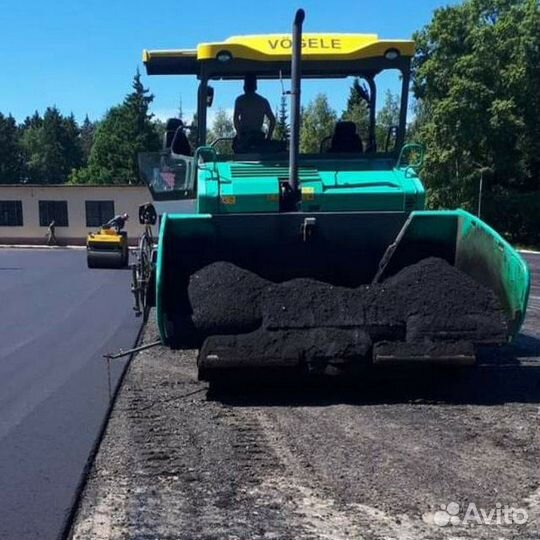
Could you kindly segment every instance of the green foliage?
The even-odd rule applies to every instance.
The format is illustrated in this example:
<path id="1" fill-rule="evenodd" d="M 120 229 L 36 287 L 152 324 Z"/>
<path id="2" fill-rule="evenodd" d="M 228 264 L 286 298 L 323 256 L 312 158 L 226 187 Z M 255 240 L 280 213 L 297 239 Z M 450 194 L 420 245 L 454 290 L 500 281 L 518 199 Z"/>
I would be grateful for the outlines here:
<path id="1" fill-rule="evenodd" d="M 153 118 L 152 123 L 160 141 L 163 141 L 166 129 L 166 122 L 161 120 L 157 118 Z"/>
<path id="2" fill-rule="evenodd" d="M 195 111 L 192 121 L 191 125 L 191 129 L 187 130 L 187 137 L 192 149 L 196 149 L 198 145 L 198 137 L 197 130 L 198 120 L 198 116 Z M 207 140 L 213 140 L 207 137 Z"/>
<path id="3" fill-rule="evenodd" d="M 483 170 L 486 201 L 498 200 L 501 204 L 488 215 L 500 230 L 513 237 L 516 226 L 503 202 L 520 194 L 535 192 L 537 198 L 540 187 L 540 10 L 537 0 L 469 0 L 460 5 L 437 10 L 431 23 L 416 35 L 418 52 L 414 62 L 414 91 L 419 102 L 420 117 L 415 127 L 417 136 L 427 147 L 424 177 L 430 189 L 430 203 L 434 206 L 475 208 L 477 201 L 480 170 Z M 523 232 L 529 241 L 540 241 L 540 229 L 536 223 L 536 231 Z"/>
<path id="4" fill-rule="evenodd" d="M 80 130 L 72 114 L 64 118 L 56 107 L 48 107 L 42 119 L 36 114 L 31 118 L 26 120 L 23 126 L 20 141 L 23 150 L 24 160 L 24 179 L 31 183 L 65 183 L 72 169 L 80 167 L 83 162 L 83 152 L 80 139 Z"/>
<path id="5" fill-rule="evenodd" d="M 208 141 L 214 140 L 220 138 L 231 138 L 235 136 L 235 132 L 233 123 L 232 118 L 225 109 L 219 109 L 216 114 L 213 121 L 211 131 L 207 136 Z"/>
<path id="6" fill-rule="evenodd" d="M 22 154 L 18 138 L 18 128 L 15 120 L 11 115 L 5 116 L 0 112 L 0 184 L 16 183 L 20 180 L 22 172 Z"/>
<path id="7" fill-rule="evenodd" d="M 35 111 L 33 115 L 31 117 L 27 117 L 24 121 L 21 127 L 22 131 L 23 130 L 30 128 L 37 128 L 42 126 L 43 120 L 38 111 Z"/>
<path id="8" fill-rule="evenodd" d="M 235 135 L 234 124 L 231 115 L 227 113 L 227 111 L 223 109 L 219 109 L 214 117 L 211 128 L 207 129 L 207 145 L 221 138 L 232 139 Z M 232 154 L 232 140 L 224 140 L 215 145 L 217 152 L 225 154 Z"/>
<path id="9" fill-rule="evenodd" d="M 87 165 L 89 158 L 94 139 L 95 133 L 97 126 L 96 122 L 91 122 L 87 114 L 80 128 L 80 138 L 83 157 L 83 161 L 84 165 Z"/>
<path id="10" fill-rule="evenodd" d="M 287 99 L 285 95 L 282 95 L 280 101 L 280 105 L 278 110 L 276 114 L 276 124 L 275 129 L 273 135 L 273 139 L 278 140 L 288 141 L 290 137 L 290 128 L 288 116 Z"/>
<path id="11" fill-rule="evenodd" d="M 407 140 L 423 142 L 427 151 L 422 177 L 428 188 L 429 204 L 434 207 L 463 207 L 474 212 L 477 206 L 480 174 L 484 185 L 482 215 L 513 241 L 540 244 L 538 217 L 540 210 L 540 9 L 538 0 L 465 0 L 460 4 L 436 10 L 430 24 L 415 34 L 417 53 L 413 63 L 414 117 L 408 129 Z M 60 183 L 66 181 L 92 183 L 133 183 L 138 181 L 137 154 L 143 151 L 154 151 L 160 148 L 163 123 L 153 119 L 148 109 L 154 97 L 143 86 L 138 70 L 130 92 L 121 104 L 111 108 L 98 124 L 86 117 L 80 127 L 72 116 L 63 116 L 56 107 L 49 107 L 42 117 L 37 111 L 18 127 L 13 117 L 0 114 L 0 182 Z M 300 151 L 318 152 L 323 139 L 332 135 L 338 117 L 324 94 L 319 94 L 301 112 Z M 365 97 L 367 91 L 357 77 L 351 85 L 346 107 L 339 119 L 355 122 L 365 145 L 368 141 L 369 111 Z M 399 98 L 388 92 L 377 115 L 376 136 L 378 149 L 384 149 L 389 126 L 398 124 Z M 233 122 L 225 110 L 218 110 L 206 140 L 234 136 Z M 282 96 L 277 113 L 275 139 L 289 139 L 290 131 L 286 97 Z M 196 128 L 187 131 L 192 147 L 196 146 Z M 183 116 L 181 98 L 177 115 Z M 192 124 L 198 124 L 196 113 Z"/>
<path id="12" fill-rule="evenodd" d="M 400 103 L 398 95 L 394 94 L 389 90 L 386 91 L 384 104 L 378 112 L 376 118 L 376 135 L 377 147 L 380 151 L 384 151 L 386 148 L 386 144 L 390 128 L 399 125 Z M 389 150 L 392 150 L 392 139 L 388 142 L 390 143 Z"/>
<path id="13" fill-rule="evenodd" d="M 539 236 L 540 196 L 539 191 L 521 193 L 504 190 L 491 189 L 484 197 L 482 201 L 482 219 L 494 224 L 495 228 L 504 234 L 513 243 L 540 246 Z"/>
<path id="14" fill-rule="evenodd" d="M 362 97 L 367 91 L 361 84 L 359 79 L 355 78 L 351 87 L 350 90 L 346 109 L 342 112 L 341 120 L 354 122 L 357 127 L 357 131 L 364 141 L 367 141 L 369 136 L 369 108 L 367 102 Z"/>
<path id="15" fill-rule="evenodd" d="M 139 183 L 137 157 L 139 152 L 157 151 L 160 147 L 160 134 L 148 110 L 153 97 L 141 82 L 138 69 L 132 83 L 133 91 L 127 95 L 122 104 L 110 109 L 97 128 L 87 167 L 73 172 L 70 179 L 70 183 L 125 184 Z"/>
<path id="16" fill-rule="evenodd" d="M 332 135 L 337 118 L 337 114 L 329 105 L 327 96 L 324 94 L 319 94 L 301 111 L 300 150 L 301 153 L 318 153 L 323 139 Z"/>

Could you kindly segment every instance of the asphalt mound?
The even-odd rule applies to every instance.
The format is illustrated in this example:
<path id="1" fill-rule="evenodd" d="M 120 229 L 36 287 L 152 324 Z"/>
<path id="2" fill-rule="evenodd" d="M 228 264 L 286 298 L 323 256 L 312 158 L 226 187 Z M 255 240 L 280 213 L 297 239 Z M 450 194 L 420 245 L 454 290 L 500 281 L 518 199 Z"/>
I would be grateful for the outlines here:
<path id="1" fill-rule="evenodd" d="M 201 352 L 212 356 L 211 350 L 219 350 L 224 357 L 226 349 L 240 351 L 245 358 L 273 358 L 284 361 L 284 357 L 308 360 L 341 355 L 348 357 L 365 355 L 371 344 L 381 341 L 395 341 L 411 343 L 455 342 L 490 343 L 505 342 L 507 334 L 507 322 L 503 311 L 494 293 L 440 258 L 427 258 L 402 270 L 382 283 L 351 288 L 340 287 L 308 278 L 295 279 L 278 284 L 267 281 L 253 273 L 227 262 L 219 261 L 203 268 L 191 276 L 188 289 L 193 324 L 204 342 Z"/>
<path id="2" fill-rule="evenodd" d="M 220 261 L 204 267 L 190 276 L 188 288 L 188 295 L 192 312 L 191 318 L 194 328 L 199 335 L 206 336 L 217 334 L 241 334 L 253 331 L 262 325 L 262 315 L 260 307 L 260 297 L 262 293 L 271 283 L 255 274 L 237 266 L 227 262 Z"/>

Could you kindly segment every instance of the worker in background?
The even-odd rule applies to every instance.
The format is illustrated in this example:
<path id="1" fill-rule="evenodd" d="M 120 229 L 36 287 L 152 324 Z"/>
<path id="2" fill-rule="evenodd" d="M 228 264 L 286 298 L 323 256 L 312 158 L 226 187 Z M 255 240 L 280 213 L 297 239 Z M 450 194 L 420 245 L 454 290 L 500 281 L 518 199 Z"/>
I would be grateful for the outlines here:
<path id="1" fill-rule="evenodd" d="M 241 145 L 248 145 L 271 140 L 275 128 L 276 120 L 269 103 L 268 100 L 257 93 L 257 80 L 255 74 L 247 74 L 244 80 L 244 94 L 236 98 L 233 119 L 234 127 L 236 131 L 238 143 Z M 266 137 L 263 131 L 265 116 L 268 122 Z"/>
<path id="2" fill-rule="evenodd" d="M 56 228 L 55 220 L 52 220 L 48 227 L 46 237 L 47 235 L 47 245 L 52 246 L 54 246 L 58 244 L 57 239 L 55 235 L 55 226 Z"/>
<path id="3" fill-rule="evenodd" d="M 127 213 L 123 213 L 123 214 L 115 216 L 104 225 L 103 228 L 108 229 L 112 228 L 119 232 L 123 229 L 129 217 Z"/>

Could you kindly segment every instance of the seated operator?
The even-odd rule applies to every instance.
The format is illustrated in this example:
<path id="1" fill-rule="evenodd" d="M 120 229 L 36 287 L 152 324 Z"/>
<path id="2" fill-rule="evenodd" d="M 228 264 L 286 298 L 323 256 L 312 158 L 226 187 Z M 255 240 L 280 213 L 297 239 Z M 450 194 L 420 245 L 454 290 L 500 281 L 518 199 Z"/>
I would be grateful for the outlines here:
<path id="1" fill-rule="evenodd" d="M 247 74 L 244 80 L 244 94 L 238 97 L 235 102 L 233 121 L 236 132 L 236 145 L 239 150 L 244 149 L 251 150 L 251 147 L 261 143 L 266 139 L 267 141 L 271 140 L 275 126 L 276 120 L 269 103 L 268 100 L 257 93 L 257 80 L 255 74 Z M 266 138 L 263 130 L 263 126 L 265 116 L 268 122 L 268 128 L 266 134 Z"/>

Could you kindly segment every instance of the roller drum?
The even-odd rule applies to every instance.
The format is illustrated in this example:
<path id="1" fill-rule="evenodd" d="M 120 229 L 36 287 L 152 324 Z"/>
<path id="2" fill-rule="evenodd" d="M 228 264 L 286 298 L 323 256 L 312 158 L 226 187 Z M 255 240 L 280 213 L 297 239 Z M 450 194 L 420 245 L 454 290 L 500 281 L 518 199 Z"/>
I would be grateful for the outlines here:
<path id="1" fill-rule="evenodd" d="M 89 268 L 122 268 L 126 266 L 127 262 L 124 250 L 112 251 L 93 250 L 89 249 L 87 252 L 87 262 Z"/>

